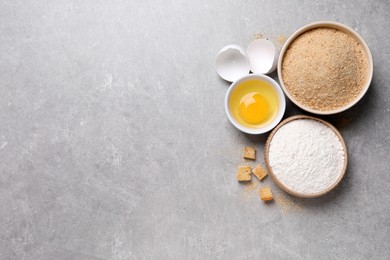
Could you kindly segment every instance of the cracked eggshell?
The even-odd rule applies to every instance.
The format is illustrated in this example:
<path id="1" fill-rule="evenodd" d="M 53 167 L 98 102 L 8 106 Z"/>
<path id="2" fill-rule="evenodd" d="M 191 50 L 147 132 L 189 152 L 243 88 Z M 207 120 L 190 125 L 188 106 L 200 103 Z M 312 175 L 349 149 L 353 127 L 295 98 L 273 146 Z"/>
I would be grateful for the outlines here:
<path id="1" fill-rule="evenodd" d="M 250 64 L 244 50 L 239 46 L 231 44 L 226 46 L 222 48 L 218 54 L 216 59 L 216 63 L 215 67 L 216 67 L 217 74 L 225 80 L 231 82 L 235 81 L 240 78 L 244 76 L 249 74 L 250 68 Z"/>
<path id="2" fill-rule="evenodd" d="M 279 53 L 275 45 L 270 41 L 266 39 L 257 39 L 252 42 L 247 49 L 247 54 L 249 59 L 252 72 L 256 74 L 267 74 L 271 73 L 275 70 L 277 66 L 278 56 Z"/>

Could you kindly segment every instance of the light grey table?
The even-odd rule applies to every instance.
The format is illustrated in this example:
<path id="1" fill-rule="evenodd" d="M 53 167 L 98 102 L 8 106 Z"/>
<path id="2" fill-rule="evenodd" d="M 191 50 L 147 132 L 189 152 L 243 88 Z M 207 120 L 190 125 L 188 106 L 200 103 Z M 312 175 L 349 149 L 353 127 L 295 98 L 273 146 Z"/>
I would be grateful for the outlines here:
<path id="1" fill-rule="evenodd" d="M 390 148 L 390 80 L 389 67 L 390 3 L 386 1 L 200 1 L 90 1 L 35 1 L 3 0 L 0 4 L 0 259 L 389 259 L 390 255 Z M 242 163 L 242 150 L 245 145 L 255 145 L 259 154 L 257 163 L 262 162 L 262 149 L 267 135 L 249 136 L 237 131 L 226 119 L 223 102 L 228 85 L 214 73 L 215 54 L 225 45 L 233 43 L 246 47 L 259 33 L 277 43 L 305 24 L 320 20 L 332 20 L 341 22 L 357 30 L 371 47 L 375 65 L 373 82 L 367 95 L 355 107 L 341 114 L 324 118 L 339 128 L 349 148 L 350 161 L 347 176 L 336 190 L 327 196 L 311 200 L 298 200 L 281 191 L 268 176 L 264 182 L 247 186 L 238 184 L 235 179 L 236 166 Z M 258 199 L 257 188 L 270 184 L 277 199 L 269 206 Z M 286 116 L 303 113 L 289 102 Z"/>

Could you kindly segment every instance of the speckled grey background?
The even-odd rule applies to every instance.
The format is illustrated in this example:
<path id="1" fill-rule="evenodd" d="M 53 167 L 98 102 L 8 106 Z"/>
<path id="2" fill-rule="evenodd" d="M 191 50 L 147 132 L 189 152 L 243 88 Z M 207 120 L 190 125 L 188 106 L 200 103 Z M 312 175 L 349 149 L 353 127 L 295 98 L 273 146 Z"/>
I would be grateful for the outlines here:
<path id="1" fill-rule="evenodd" d="M 390 2 L 386 1 L 152 1 L 97 0 L 74 1 L 44 0 L 38 1 L 2 0 L 0 4 L 0 259 L 388 259 L 390 255 L 390 174 L 389 170 L 390 132 L 390 79 L 389 68 Z M 262 162 L 262 150 L 266 136 L 248 136 L 234 129 L 225 116 L 223 103 L 228 84 L 217 77 L 214 70 L 215 54 L 226 44 L 235 43 L 245 47 L 260 33 L 279 45 L 278 38 L 288 36 L 301 26 L 317 20 L 336 20 L 354 28 L 364 37 L 371 48 L 375 65 L 373 84 L 365 98 L 350 110 L 337 116 L 323 117 L 339 128 L 349 148 L 350 162 L 347 176 L 335 191 L 321 199 L 297 200 L 283 193 L 268 177 L 264 182 L 246 186 L 238 184 L 235 179 L 235 167 L 241 163 L 242 148 L 246 145 L 256 145 L 259 155 L 257 162 Z M 274 203 L 266 205 L 259 201 L 255 186 L 270 185 L 278 198 Z M 303 113 L 289 103 L 286 116 Z"/>

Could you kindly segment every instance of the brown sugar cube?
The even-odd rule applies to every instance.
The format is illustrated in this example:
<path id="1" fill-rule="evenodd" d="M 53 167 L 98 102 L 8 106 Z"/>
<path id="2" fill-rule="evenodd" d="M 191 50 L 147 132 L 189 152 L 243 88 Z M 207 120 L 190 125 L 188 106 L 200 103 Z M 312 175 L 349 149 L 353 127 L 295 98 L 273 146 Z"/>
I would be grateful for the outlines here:
<path id="1" fill-rule="evenodd" d="M 273 195 L 271 191 L 270 187 L 266 186 L 266 187 L 260 189 L 259 192 L 261 200 L 265 201 L 269 201 L 273 200 Z"/>
<path id="2" fill-rule="evenodd" d="M 256 166 L 253 170 L 253 173 L 260 181 L 264 179 L 267 175 L 267 173 L 264 168 L 260 165 Z"/>
<path id="3" fill-rule="evenodd" d="M 251 147 L 245 147 L 244 150 L 244 158 L 249 159 L 255 160 L 256 156 L 256 152 L 255 148 Z"/>
<path id="4" fill-rule="evenodd" d="M 251 179 L 251 167 L 249 166 L 239 166 L 237 170 L 237 174 L 236 177 L 238 181 L 250 181 Z"/>

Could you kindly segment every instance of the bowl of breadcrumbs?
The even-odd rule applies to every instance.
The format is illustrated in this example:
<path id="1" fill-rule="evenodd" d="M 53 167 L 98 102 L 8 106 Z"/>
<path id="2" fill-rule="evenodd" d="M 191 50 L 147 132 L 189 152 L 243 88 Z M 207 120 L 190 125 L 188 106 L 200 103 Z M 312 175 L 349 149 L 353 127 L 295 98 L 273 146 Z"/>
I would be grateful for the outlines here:
<path id="1" fill-rule="evenodd" d="M 278 63 L 278 74 L 281 86 L 289 99 L 299 107 L 306 111 L 316 114 L 335 114 L 346 110 L 354 105 L 362 98 L 369 88 L 372 79 L 373 71 L 373 62 L 370 50 L 363 38 L 354 30 L 342 24 L 335 22 L 316 22 L 307 25 L 299 29 L 288 38 L 281 51 Z"/>

